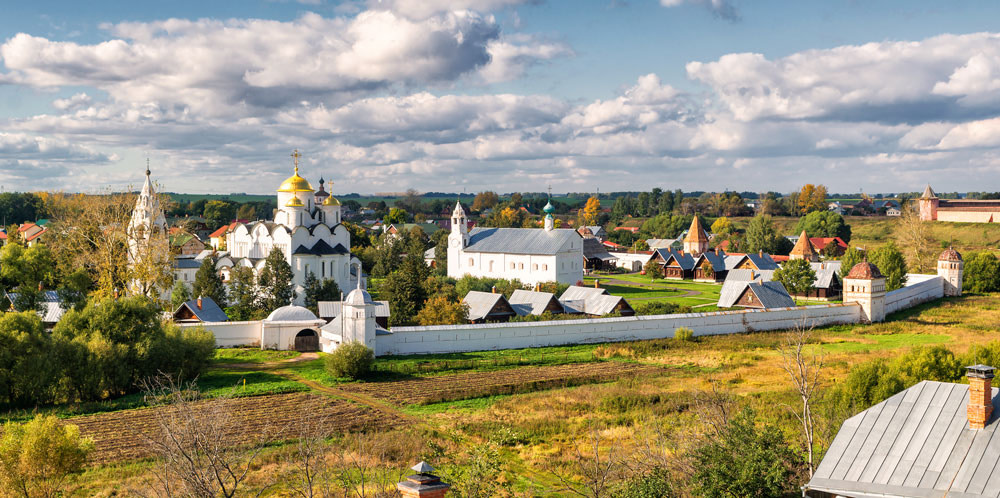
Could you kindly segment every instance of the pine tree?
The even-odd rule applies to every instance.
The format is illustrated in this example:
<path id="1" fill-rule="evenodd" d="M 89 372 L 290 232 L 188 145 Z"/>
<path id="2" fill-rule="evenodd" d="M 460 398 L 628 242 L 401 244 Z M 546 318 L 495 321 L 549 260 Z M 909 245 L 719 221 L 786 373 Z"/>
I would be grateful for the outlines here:
<path id="1" fill-rule="evenodd" d="M 304 283 L 304 297 L 305 307 L 318 314 L 318 302 L 323 301 L 335 301 L 340 299 L 341 290 L 335 280 L 331 279 L 325 279 L 321 281 L 317 278 L 313 272 L 309 272 Z"/>
<path id="2" fill-rule="evenodd" d="M 247 267 L 237 267 L 232 270 L 230 292 L 232 306 L 226 309 L 227 313 L 232 320 L 250 320 L 265 313 L 260 304 L 260 299 L 254 275 L 253 270 Z"/>
<path id="3" fill-rule="evenodd" d="M 185 302 L 191 299 L 191 295 L 190 291 L 182 280 L 176 280 L 171 292 L 171 306 L 175 309 Z"/>
<path id="4" fill-rule="evenodd" d="M 192 288 L 192 295 L 196 297 L 207 297 L 212 299 L 218 305 L 224 309 L 227 305 L 227 301 L 226 290 L 221 277 L 216 270 L 216 260 L 214 256 L 208 256 L 203 260 L 199 269 L 197 270 Z"/>
<path id="5" fill-rule="evenodd" d="M 261 292 L 261 304 L 265 310 L 272 310 L 287 305 L 295 299 L 296 295 L 293 280 L 293 272 L 284 255 L 280 249 L 274 247 L 268 255 L 258 279 L 258 285 Z"/>

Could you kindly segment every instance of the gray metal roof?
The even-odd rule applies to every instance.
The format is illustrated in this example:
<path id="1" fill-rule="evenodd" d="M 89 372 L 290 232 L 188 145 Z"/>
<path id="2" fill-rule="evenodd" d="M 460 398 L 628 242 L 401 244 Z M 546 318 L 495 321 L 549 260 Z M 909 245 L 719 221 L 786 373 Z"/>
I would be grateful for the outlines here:
<path id="1" fill-rule="evenodd" d="M 617 305 L 625 299 L 620 296 L 611 296 L 606 289 L 589 287 L 575 286 L 571 286 L 558 298 L 566 313 L 584 313 L 590 315 L 603 315 L 612 312 Z M 631 308 L 625 300 L 625 304 Z"/>
<path id="2" fill-rule="evenodd" d="M 341 314 L 342 305 L 342 301 L 321 301 L 317 303 L 320 318 L 328 320 L 336 317 Z M 373 301 L 374 307 L 375 317 L 390 317 L 390 312 L 388 301 Z"/>
<path id="3" fill-rule="evenodd" d="M 774 281 L 763 282 L 755 281 L 747 284 L 750 289 L 757 297 L 762 306 L 766 309 L 773 308 L 795 307 L 794 301 L 780 282 Z"/>
<path id="4" fill-rule="evenodd" d="M 61 301 L 56 291 L 47 290 L 42 293 L 40 304 L 41 309 L 37 312 L 43 323 L 50 324 L 57 323 L 62 317 L 65 311 L 61 305 Z M 17 299 L 18 293 L 15 292 L 5 293 L 7 299 L 12 303 Z"/>
<path id="5" fill-rule="evenodd" d="M 759 255 L 761 254 L 750 253 L 745 256 L 752 261 L 759 270 L 773 270 L 778 269 L 777 263 L 773 260 L 769 254 Z"/>
<path id="6" fill-rule="evenodd" d="M 582 237 L 573 229 L 556 229 L 550 230 L 527 228 L 488 228 L 476 227 L 470 233 L 469 244 L 463 251 L 471 252 L 552 255 L 569 250 L 571 243 L 582 252 Z"/>
<path id="7" fill-rule="evenodd" d="M 541 315 L 555 298 L 553 293 L 516 289 L 508 300 L 514 310 L 521 316 L 530 315 Z"/>
<path id="8" fill-rule="evenodd" d="M 736 272 L 749 271 L 747 270 L 731 270 L 723 284 L 720 293 L 720 297 L 717 303 L 717 307 L 722 308 L 728 308 L 733 307 L 739 298 L 746 286 L 750 281 L 750 279 L 745 279 L 733 278 L 733 274 Z"/>
<path id="9" fill-rule="evenodd" d="M 469 308 L 469 312 L 468 316 L 470 320 L 480 320 L 486 318 L 500 300 L 505 300 L 503 294 L 477 291 L 469 291 L 467 295 L 463 298 L 463 303 L 467 304 Z"/>
<path id="10" fill-rule="evenodd" d="M 174 262 L 173 267 L 176 269 L 196 269 L 201 267 L 202 261 L 196 259 L 192 256 L 178 256 L 174 258 Z"/>
<path id="11" fill-rule="evenodd" d="M 1000 439 L 997 416 L 1000 411 L 997 388 L 992 389 L 993 415 L 984 430 L 971 430 L 968 425 L 969 385 L 923 381 L 845 421 L 806 489 L 858 496 L 951 497 L 957 498 L 1000 497 Z"/>
<path id="12" fill-rule="evenodd" d="M 725 258 L 726 269 L 731 271 L 744 259 L 745 255 L 726 255 Z"/>
<path id="13" fill-rule="evenodd" d="M 201 309 L 198 307 L 197 298 L 182 303 L 174 313 L 175 316 L 181 309 L 186 308 L 190 310 L 200 321 L 207 322 L 223 322 L 229 320 L 228 316 L 216 302 L 209 297 L 203 297 Z"/>
<path id="14" fill-rule="evenodd" d="M 825 262 L 811 263 L 812 268 L 816 274 L 816 278 L 812 286 L 818 289 L 828 289 L 839 277 L 838 273 L 841 267 L 841 261 L 823 261 Z"/>
<path id="15" fill-rule="evenodd" d="M 614 312 L 619 303 L 624 303 L 627 307 L 631 308 L 622 296 L 600 295 L 594 296 L 584 302 L 584 313 L 591 315 L 605 315 Z"/>
<path id="16" fill-rule="evenodd" d="M 651 239 L 647 239 L 646 241 L 648 245 L 651 249 L 669 248 L 676 244 L 681 243 L 681 238 L 672 238 L 663 239 L 653 238 Z"/>
<path id="17" fill-rule="evenodd" d="M 567 288 L 559 298 L 560 301 L 566 301 L 585 300 L 593 296 L 608 294 L 607 290 L 602 288 L 586 287 L 573 285 Z"/>
<path id="18" fill-rule="evenodd" d="M 603 244 L 597 238 L 583 238 L 583 253 L 585 258 L 590 259 L 599 259 L 603 261 L 610 261 L 618 259 L 611 255 Z"/>

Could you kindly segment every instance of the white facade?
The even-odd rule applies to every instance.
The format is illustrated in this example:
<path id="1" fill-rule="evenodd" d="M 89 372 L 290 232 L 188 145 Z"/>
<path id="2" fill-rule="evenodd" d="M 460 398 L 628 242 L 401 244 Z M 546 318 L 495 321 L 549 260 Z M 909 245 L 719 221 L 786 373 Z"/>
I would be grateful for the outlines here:
<path id="1" fill-rule="evenodd" d="M 349 289 L 357 286 L 360 271 L 357 275 L 351 273 L 350 233 L 341 223 L 341 206 L 333 196 L 320 196 L 305 179 L 299 176 L 296 159 L 295 174 L 283 183 L 277 193 L 278 209 L 272 222 L 257 222 L 238 225 L 226 235 L 227 258 L 220 262 L 219 269 L 225 281 L 234 266 L 246 266 L 252 268 L 257 275 L 263 267 L 265 259 L 274 247 L 280 250 L 291 267 L 297 295 L 296 302 L 301 304 L 304 299 L 304 284 L 307 276 L 311 271 L 318 280 L 334 279 L 341 289 Z"/>
<path id="2" fill-rule="evenodd" d="M 494 278 L 517 279 L 526 284 L 555 281 L 572 285 L 583 279 L 583 240 L 575 230 L 555 230 L 549 214 L 544 229 L 530 229 L 512 228 L 496 229 L 478 228 L 470 233 L 464 210 L 458 202 L 452 216 L 451 233 L 448 239 L 448 277 L 460 278 L 466 275 Z"/>

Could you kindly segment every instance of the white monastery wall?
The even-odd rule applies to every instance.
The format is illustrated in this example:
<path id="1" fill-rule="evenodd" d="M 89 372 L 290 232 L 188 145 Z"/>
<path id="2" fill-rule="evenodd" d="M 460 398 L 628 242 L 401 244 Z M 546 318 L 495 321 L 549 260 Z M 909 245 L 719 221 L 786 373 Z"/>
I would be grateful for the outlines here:
<path id="1" fill-rule="evenodd" d="M 937 212 L 937 221 L 958 222 L 979 223 L 1000 222 L 1000 210 L 990 211 L 975 211 L 945 210 L 939 209 Z"/>
<path id="2" fill-rule="evenodd" d="M 390 334 L 377 336 L 376 355 L 397 354 L 420 354 L 508 349 L 584 343 L 612 342 L 673 337 L 674 331 L 681 326 L 691 328 L 696 336 L 740 333 L 754 331 L 789 329 L 798 326 L 819 326 L 860 322 L 861 307 L 853 303 L 767 310 L 752 310 L 557 321 L 414 327 L 395 327 Z"/>
<path id="3" fill-rule="evenodd" d="M 178 326 L 184 328 L 203 327 L 214 334 L 217 347 L 259 346 L 261 339 L 261 321 L 232 321 L 228 322 L 211 322 L 189 323 L 177 323 Z"/>
<path id="4" fill-rule="evenodd" d="M 887 315 L 896 311 L 914 306 L 929 301 L 940 298 L 944 296 L 944 281 L 942 277 L 926 275 L 907 274 L 907 285 L 903 288 L 887 292 L 885 298 L 885 311 Z"/>

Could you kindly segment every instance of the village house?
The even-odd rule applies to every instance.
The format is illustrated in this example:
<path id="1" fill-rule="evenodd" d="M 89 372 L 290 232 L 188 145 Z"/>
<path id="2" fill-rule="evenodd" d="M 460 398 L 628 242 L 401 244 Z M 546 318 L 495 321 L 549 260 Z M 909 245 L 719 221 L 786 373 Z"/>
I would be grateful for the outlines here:
<path id="1" fill-rule="evenodd" d="M 782 284 L 772 280 L 773 271 L 757 272 L 750 270 L 735 270 L 723 285 L 717 305 L 720 308 L 726 308 L 737 307 L 755 309 L 783 308 L 796 306 L 794 301 Z"/>
<path id="2" fill-rule="evenodd" d="M 168 239 L 171 249 L 175 254 L 179 254 L 183 256 L 190 255 L 196 255 L 205 249 L 205 244 L 200 241 L 198 237 L 178 227 L 173 227 L 169 229 Z"/>
<path id="3" fill-rule="evenodd" d="M 519 316 L 533 315 L 538 316 L 545 313 L 556 314 L 563 313 L 564 309 L 561 303 L 556 297 L 554 293 L 516 289 L 508 300 L 510 304 Z"/>
<path id="4" fill-rule="evenodd" d="M 224 322 L 230 320 L 225 312 L 211 297 L 200 297 L 187 301 L 181 304 L 174 312 L 172 317 L 175 322 Z"/>
<path id="5" fill-rule="evenodd" d="M 592 317 L 598 317 L 614 313 L 624 316 L 635 316 L 635 311 L 623 297 L 610 295 L 607 290 L 599 287 L 595 287 L 571 286 L 560 296 L 559 301 L 563 308 L 565 313 L 574 314 L 585 314 Z"/>
<path id="6" fill-rule="evenodd" d="M 462 301 L 468 308 L 468 318 L 471 323 L 505 322 L 518 315 L 511 305 L 501 293 L 476 291 L 469 291 Z"/>

